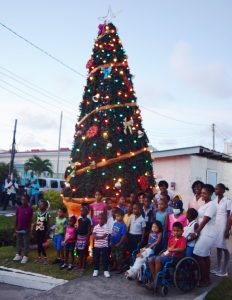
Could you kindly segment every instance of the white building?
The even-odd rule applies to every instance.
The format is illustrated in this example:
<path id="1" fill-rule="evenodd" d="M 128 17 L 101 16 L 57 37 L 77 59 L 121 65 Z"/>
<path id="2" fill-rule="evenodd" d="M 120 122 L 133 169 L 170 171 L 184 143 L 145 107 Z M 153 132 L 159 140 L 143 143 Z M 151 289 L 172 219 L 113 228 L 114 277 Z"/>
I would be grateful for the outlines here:
<path id="1" fill-rule="evenodd" d="M 59 167 L 59 171 L 57 175 L 57 171 L 58 151 L 56 150 L 45 150 L 33 149 L 29 151 L 21 152 L 16 152 L 15 157 L 14 163 L 17 170 L 21 178 L 22 177 L 24 176 L 24 165 L 26 161 L 34 156 L 39 156 L 42 160 L 47 159 L 52 163 L 53 177 L 58 178 L 63 178 L 65 170 L 68 165 L 71 150 L 68 148 L 61 148 L 60 150 Z M 7 163 L 9 163 L 11 158 L 11 154 L 9 151 L 5 151 L 0 153 L 0 162 Z M 45 175 L 47 174 L 42 174 Z"/>
<path id="2" fill-rule="evenodd" d="M 217 183 L 221 182 L 230 188 L 229 196 L 232 197 L 232 157 L 226 154 L 211 150 L 201 146 L 195 146 L 197 147 L 192 147 L 159 151 L 153 152 L 154 165 L 153 165 L 155 177 L 158 183 L 161 180 L 166 180 L 169 184 L 170 190 L 175 194 L 181 194 L 183 199 L 185 208 L 186 208 L 189 201 L 193 196 L 191 188 L 192 183 L 196 180 L 200 180 L 205 183 L 209 183 L 215 186 Z"/>

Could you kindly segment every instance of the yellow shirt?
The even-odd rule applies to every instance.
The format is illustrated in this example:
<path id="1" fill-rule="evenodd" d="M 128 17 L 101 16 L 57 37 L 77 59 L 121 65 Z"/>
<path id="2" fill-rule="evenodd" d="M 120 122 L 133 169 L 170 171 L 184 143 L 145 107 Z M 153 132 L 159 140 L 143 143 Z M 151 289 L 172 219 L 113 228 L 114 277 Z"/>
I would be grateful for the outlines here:
<path id="1" fill-rule="evenodd" d="M 125 214 L 124 217 L 124 222 L 126 225 L 128 229 L 130 222 L 130 221 L 132 214 L 131 215 Z"/>

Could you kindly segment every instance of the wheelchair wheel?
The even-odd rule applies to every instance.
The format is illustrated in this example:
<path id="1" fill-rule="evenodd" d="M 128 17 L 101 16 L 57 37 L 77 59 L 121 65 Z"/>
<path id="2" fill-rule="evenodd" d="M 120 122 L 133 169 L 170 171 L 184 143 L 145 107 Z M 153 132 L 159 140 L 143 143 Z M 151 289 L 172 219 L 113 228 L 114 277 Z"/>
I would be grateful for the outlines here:
<path id="1" fill-rule="evenodd" d="M 162 285 L 161 292 L 162 296 L 166 296 L 168 293 L 168 286 L 164 285 L 163 287 Z"/>
<path id="2" fill-rule="evenodd" d="M 185 257 L 178 262 L 175 269 L 174 276 L 174 283 L 177 288 L 184 292 L 188 292 L 194 289 L 197 285 L 200 278 L 200 271 L 199 266 L 197 262 L 194 258 L 189 257 Z"/>

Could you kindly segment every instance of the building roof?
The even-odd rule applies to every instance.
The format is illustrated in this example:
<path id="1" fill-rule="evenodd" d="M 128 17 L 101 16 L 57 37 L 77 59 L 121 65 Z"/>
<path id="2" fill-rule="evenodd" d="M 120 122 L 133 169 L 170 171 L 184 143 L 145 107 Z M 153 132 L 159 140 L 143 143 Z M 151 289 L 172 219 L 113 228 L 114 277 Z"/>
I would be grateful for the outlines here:
<path id="1" fill-rule="evenodd" d="M 32 150 L 24 151 L 16 151 L 16 156 L 31 156 L 35 155 L 39 156 L 50 155 L 57 155 L 58 151 L 57 149 L 55 150 L 36 149 L 30 149 Z M 63 155 L 70 154 L 71 150 L 68 148 L 60 148 L 60 154 Z M 6 151 L 2 150 L 4 151 L 0 152 L 0 157 L 3 157 L 11 155 L 11 151 Z"/>
<path id="2" fill-rule="evenodd" d="M 154 159 L 159 158 L 169 157 L 178 156 L 183 156 L 192 155 L 210 158 L 211 159 L 219 160 L 228 162 L 232 162 L 232 156 L 230 156 L 230 155 L 206 148 L 202 146 L 192 146 L 194 147 L 179 148 L 175 149 L 171 149 L 158 151 L 154 151 L 153 153 L 153 157 Z"/>

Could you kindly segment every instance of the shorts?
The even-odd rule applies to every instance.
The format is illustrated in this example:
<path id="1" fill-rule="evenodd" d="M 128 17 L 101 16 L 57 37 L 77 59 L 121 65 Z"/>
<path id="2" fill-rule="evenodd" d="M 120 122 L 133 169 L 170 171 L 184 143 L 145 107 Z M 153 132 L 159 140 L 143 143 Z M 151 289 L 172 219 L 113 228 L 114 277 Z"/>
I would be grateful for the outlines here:
<path id="1" fill-rule="evenodd" d="M 74 252 L 75 246 L 75 242 L 68 242 L 70 243 L 65 243 L 65 251 L 67 252 L 71 251 L 69 252 Z"/>
<path id="2" fill-rule="evenodd" d="M 76 247 L 78 255 L 79 254 L 86 254 L 86 255 L 88 254 L 89 238 L 88 236 L 82 236 L 78 235 L 77 238 Z"/>
<path id="3" fill-rule="evenodd" d="M 64 239 L 64 235 L 62 234 L 56 234 L 55 236 L 54 234 L 53 240 L 53 244 L 54 248 L 58 251 L 61 250 L 62 246 L 62 242 Z"/>

